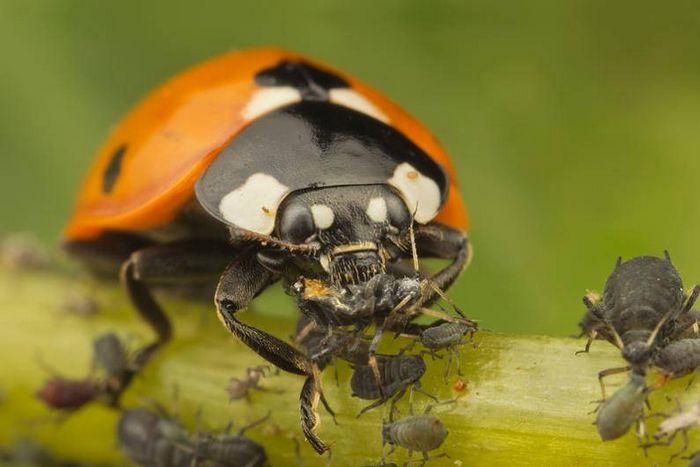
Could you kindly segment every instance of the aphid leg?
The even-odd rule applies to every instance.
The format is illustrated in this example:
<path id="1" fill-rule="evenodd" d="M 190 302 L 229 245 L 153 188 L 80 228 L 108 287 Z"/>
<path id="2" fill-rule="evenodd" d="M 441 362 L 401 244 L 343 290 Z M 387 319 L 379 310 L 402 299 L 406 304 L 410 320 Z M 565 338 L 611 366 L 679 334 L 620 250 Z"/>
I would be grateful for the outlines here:
<path id="1" fill-rule="evenodd" d="M 691 290 L 687 297 L 686 301 L 683 308 L 682 313 L 686 313 L 690 311 L 695 303 L 697 299 L 700 294 L 700 285 L 695 285 Z"/>
<path id="2" fill-rule="evenodd" d="M 375 323 L 375 332 L 369 347 L 369 365 L 373 373 L 380 395 L 381 399 L 385 399 L 385 392 L 376 356 L 376 352 L 382 337 L 384 326 L 384 320 L 377 320 Z"/>
<path id="3" fill-rule="evenodd" d="M 459 399 L 458 397 L 455 397 L 450 399 L 442 401 L 438 401 L 436 398 L 436 403 L 432 404 L 429 404 L 424 410 L 423 414 L 425 415 L 429 414 L 432 410 L 434 408 L 439 406 L 451 404 L 455 404 L 456 405 Z"/>
<path id="4" fill-rule="evenodd" d="M 357 415 L 356 418 L 358 418 L 367 412 L 386 403 L 387 399 L 383 397 L 379 399 L 368 405 L 362 409 L 360 411 Z M 399 394 L 403 395 L 403 391 L 399 393 Z M 392 398 L 396 400 L 396 397 Z"/>
<path id="5" fill-rule="evenodd" d="M 584 349 L 575 352 L 575 356 L 583 353 L 589 353 L 591 345 L 597 336 L 597 331 L 595 330 L 591 330 L 588 335 L 588 339 L 587 341 Z"/>
<path id="6" fill-rule="evenodd" d="M 451 346 L 446 349 L 447 353 L 447 361 L 444 372 L 443 377 L 443 381 L 446 385 L 448 383 L 448 379 L 451 366 L 452 362 L 453 350 Z"/>
<path id="7" fill-rule="evenodd" d="M 238 436 L 243 436 L 246 431 L 255 427 L 263 423 L 269 419 L 271 415 L 271 411 L 267 411 L 269 412 L 264 416 L 247 424 L 240 428 L 238 432 Z"/>
<path id="8" fill-rule="evenodd" d="M 639 447 L 644 447 L 645 442 L 644 444 L 643 440 L 646 435 L 647 435 L 646 431 L 646 427 L 643 410 L 642 408 L 639 418 L 636 421 L 636 425 L 637 425 L 635 433 Z M 647 456 L 647 451 L 645 447 L 644 450 L 645 456 Z"/>
<path id="9" fill-rule="evenodd" d="M 630 366 L 621 367 L 611 368 L 604 370 L 600 371 L 598 374 L 599 383 L 601 388 L 602 400 L 606 399 L 605 391 L 605 387 L 603 381 L 604 378 L 612 375 L 621 373 L 626 372 L 630 370 Z"/>
<path id="10" fill-rule="evenodd" d="M 427 452 L 422 452 L 422 459 L 419 461 L 410 461 L 405 464 L 406 466 L 411 465 L 418 465 L 423 466 L 430 460 L 446 457 L 446 458 L 450 458 L 450 457 L 447 453 L 443 453 L 431 456 L 429 456 Z"/>
<path id="11" fill-rule="evenodd" d="M 438 402 L 438 398 L 435 396 L 423 390 L 420 386 L 418 382 L 412 386 L 412 390 L 413 390 L 420 393 L 436 402 Z"/>
<path id="12" fill-rule="evenodd" d="M 397 354 L 398 355 L 402 355 L 407 352 L 413 349 L 418 342 L 418 339 L 414 337 L 415 338 L 411 338 L 411 341 L 405 346 L 401 348 Z"/>
<path id="13" fill-rule="evenodd" d="M 672 454 L 669 459 L 669 463 L 673 462 L 674 459 L 680 456 L 687 451 L 689 444 L 688 434 L 688 430 L 686 429 L 683 429 L 679 430 L 682 436 L 683 442 L 681 449 Z"/>

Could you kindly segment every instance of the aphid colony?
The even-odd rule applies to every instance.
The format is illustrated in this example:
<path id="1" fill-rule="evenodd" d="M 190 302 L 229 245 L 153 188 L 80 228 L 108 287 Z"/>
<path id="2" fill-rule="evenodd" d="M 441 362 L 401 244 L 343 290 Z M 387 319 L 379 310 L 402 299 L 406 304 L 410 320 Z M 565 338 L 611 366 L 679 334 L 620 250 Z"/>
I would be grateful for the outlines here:
<path id="1" fill-rule="evenodd" d="M 424 462 L 430 458 L 428 452 L 440 448 L 448 432 L 435 414 L 413 415 L 413 394 L 418 391 L 437 402 L 436 397 L 421 390 L 420 380 L 426 371 L 425 354 L 440 358 L 446 353 L 445 380 L 448 375 L 453 354 L 459 360 L 458 346 L 470 343 L 478 326 L 453 305 L 455 315 L 427 309 L 420 304 L 421 290 L 430 284 L 417 278 L 396 279 L 392 276 L 380 274 L 361 286 L 332 289 L 308 280 L 295 285 L 300 308 L 306 312 L 299 321 L 294 341 L 313 365 L 312 373 L 318 374 L 338 359 L 348 362 L 353 371 L 349 387 L 353 396 L 370 402 L 356 416 L 387 403 L 390 410 L 389 420 L 377 434 L 384 444 L 406 448 L 411 455 L 414 451 L 422 453 Z M 191 434 L 174 418 L 142 409 L 131 409 L 123 412 L 117 431 L 120 446 L 127 457 L 138 465 L 249 465 L 226 462 L 220 453 L 235 453 L 241 458 L 251 455 L 250 465 L 264 465 L 265 456 L 261 446 L 244 442 L 242 436 Z M 100 401 L 118 408 L 119 397 L 140 367 L 141 352 L 130 354 L 115 334 L 107 333 L 97 338 L 93 345 L 93 370 L 84 378 L 75 380 L 54 375 L 37 394 L 50 408 L 72 412 L 90 401 Z M 317 406 L 320 401 L 335 420 L 335 414 L 317 383 L 321 378 L 307 378 L 301 393 L 302 425 L 306 438 L 316 450 L 322 452 L 329 449 L 314 433 L 319 421 Z M 230 400 L 249 399 L 252 391 L 279 392 L 260 383 L 270 373 L 271 367 L 262 365 L 247 369 L 243 377 L 232 377 L 226 389 Z M 367 326 L 355 319 L 351 326 L 343 325 L 342 314 L 375 317 L 378 308 L 385 311 L 385 326 L 371 334 L 365 334 Z M 388 332 L 404 335 L 411 342 L 394 355 L 376 353 L 380 340 Z M 396 404 L 408 391 L 411 415 L 395 420 Z M 437 316 L 433 324 L 417 324 L 414 319 L 423 315 Z M 418 344 L 425 348 L 411 354 Z"/>
<path id="2" fill-rule="evenodd" d="M 686 290 L 668 253 L 662 258 L 647 256 L 636 257 L 624 262 L 620 258 L 606 282 L 602 296 L 589 291 L 582 299 L 588 310 L 580 324 L 584 334 L 589 337 L 584 353 L 588 351 L 593 340 L 604 339 L 619 348 L 627 366 L 599 371 L 599 377 L 603 399 L 597 410 L 595 424 L 602 440 L 607 441 L 622 437 L 636 422 L 640 427 L 637 436 L 642 436 L 645 417 L 644 410 L 649 394 L 670 380 L 690 374 L 700 366 L 700 335 L 698 331 L 698 313 L 692 309 L 700 291 L 698 286 Z M 656 439 L 675 435 L 679 431 L 683 433 L 691 426 L 688 415 L 682 423 L 677 417 L 675 422 L 669 419 L 660 426 Z M 630 372 L 629 381 L 606 399 L 604 380 L 607 376 L 622 372 Z M 658 380 L 649 386 L 645 378 L 650 369 L 660 374 Z M 646 442 L 644 446 L 660 444 Z"/>

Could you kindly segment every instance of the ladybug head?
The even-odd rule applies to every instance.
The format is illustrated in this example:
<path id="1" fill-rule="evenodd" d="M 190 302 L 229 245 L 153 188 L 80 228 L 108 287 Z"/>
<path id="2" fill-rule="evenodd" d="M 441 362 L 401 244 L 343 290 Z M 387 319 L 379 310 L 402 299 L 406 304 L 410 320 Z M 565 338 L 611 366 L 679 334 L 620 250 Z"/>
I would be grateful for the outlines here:
<path id="1" fill-rule="evenodd" d="M 317 252 L 311 261 L 317 263 L 332 282 L 338 284 L 358 283 L 367 281 L 374 275 L 384 272 L 386 263 L 398 257 L 409 244 L 409 229 L 412 217 L 404 201 L 393 188 L 387 185 L 363 185 L 359 186 L 338 186 L 294 192 L 287 197 L 278 210 L 274 236 L 287 243 L 312 246 Z"/>

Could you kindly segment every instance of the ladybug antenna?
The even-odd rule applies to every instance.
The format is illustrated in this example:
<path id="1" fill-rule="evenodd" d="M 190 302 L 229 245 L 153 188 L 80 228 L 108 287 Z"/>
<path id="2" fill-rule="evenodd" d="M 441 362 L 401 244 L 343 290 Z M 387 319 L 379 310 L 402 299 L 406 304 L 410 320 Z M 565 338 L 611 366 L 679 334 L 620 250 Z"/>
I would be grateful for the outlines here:
<path id="1" fill-rule="evenodd" d="M 417 253 L 417 249 L 415 240 L 414 225 L 414 218 L 413 216 L 409 225 L 409 235 L 411 244 L 411 248 L 413 263 L 414 271 L 418 277 L 419 273 L 419 265 Z M 415 216 L 415 211 L 414 214 Z"/>

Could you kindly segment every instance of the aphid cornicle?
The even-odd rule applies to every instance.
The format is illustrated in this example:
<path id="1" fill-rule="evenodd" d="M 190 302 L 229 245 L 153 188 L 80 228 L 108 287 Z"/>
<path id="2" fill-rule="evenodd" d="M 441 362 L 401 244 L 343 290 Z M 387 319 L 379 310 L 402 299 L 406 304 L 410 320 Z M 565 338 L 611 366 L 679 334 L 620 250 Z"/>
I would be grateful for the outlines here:
<path id="1" fill-rule="evenodd" d="M 173 335 L 170 322 L 153 296 L 151 287 L 160 284 L 194 285 L 219 280 L 215 299 L 218 315 L 225 327 L 253 350 L 280 369 L 313 379 L 317 373 L 313 363 L 302 352 L 264 331 L 240 322 L 239 313 L 264 289 L 281 279 L 289 286 L 302 275 L 337 287 L 366 282 L 379 273 L 401 274 L 395 265 L 407 257 L 411 225 L 420 258 L 439 257 L 452 262 L 430 277 L 431 283 L 444 290 L 452 284 L 471 258 L 467 217 L 449 158 L 433 136 L 421 124 L 376 91 L 345 74 L 294 53 L 269 48 L 225 54 L 171 79 L 136 107 L 110 135 L 85 180 L 75 212 L 65 228 L 66 250 L 85 260 L 97 273 L 108 274 L 120 270 L 121 280 L 135 308 L 156 332 L 157 339 L 139 352 L 142 364 Z M 426 290 L 420 302 L 427 306 L 439 297 L 434 290 Z M 371 316 L 366 318 L 381 330 L 383 316 Z M 320 391 L 319 382 L 303 385 Z M 325 445 L 317 439 L 314 445 L 323 450 Z"/>
<path id="2" fill-rule="evenodd" d="M 621 349 L 623 358 L 628 362 L 628 367 L 608 369 L 599 373 L 603 392 L 602 378 L 608 375 L 630 369 L 637 374 L 644 375 L 656 352 L 685 331 L 677 325 L 686 322 L 685 316 L 689 313 L 700 291 L 696 285 L 689 294 L 685 294 L 680 276 L 666 253 L 665 258 L 646 256 L 636 257 L 624 262 L 620 258 L 606 283 L 602 297 L 599 301 L 594 301 L 591 294 L 584 295 L 584 303 L 589 310 L 582 321 L 583 329 L 589 337 L 585 352 L 594 338 L 601 336 Z"/>

